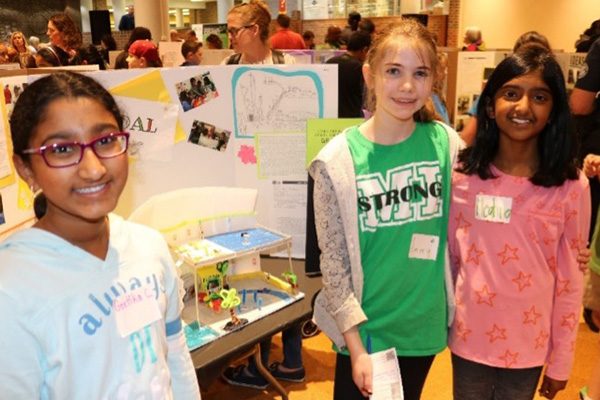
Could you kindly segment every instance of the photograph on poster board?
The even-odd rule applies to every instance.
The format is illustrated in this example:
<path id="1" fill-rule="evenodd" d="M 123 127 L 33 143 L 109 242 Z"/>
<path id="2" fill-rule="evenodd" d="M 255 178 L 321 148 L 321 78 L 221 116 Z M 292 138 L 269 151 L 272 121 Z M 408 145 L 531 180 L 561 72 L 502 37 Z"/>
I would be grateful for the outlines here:
<path id="1" fill-rule="evenodd" d="M 191 131 L 188 136 L 188 142 L 222 152 L 226 150 L 232 132 L 218 128 L 211 124 L 202 121 L 194 120 Z"/>
<path id="2" fill-rule="evenodd" d="M 467 94 L 462 94 L 464 95 L 459 96 L 457 100 L 457 104 L 458 114 L 461 115 L 466 114 L 470 107 L 471 102 L 470 101 L 471 96 Z"/>
<path id="3" fill-rule="evenodd" d="M 229 49 L 229 38 L 227 32 L 227 23 L 222 23 L 220 24 L 203 24 L 201 37 L 203 42 L 207 44 L 207 38 L 212 35 L 218 36 L 221 42 L 222 49 Z"/>
<path id="4" fill-rule="evenodd" d="M 177 83 L 176 86 L 177 95 L 184 112 L 188 111 L 201 105 L 206 103 L 211 100 L 217 98 L 219 94 L 215 84 L 209 71 Z"/>
<path id="5" fill-rule="evenodd" d="M 28 85 L 25 81 L 23 83 L 15 81 L 14 83 L 6 83 L 3 88 L 5 103 L 7 107 L 7 115 L 9 119 L 11 115 L 13 107 L 17 100 L 19 96 Z"/>

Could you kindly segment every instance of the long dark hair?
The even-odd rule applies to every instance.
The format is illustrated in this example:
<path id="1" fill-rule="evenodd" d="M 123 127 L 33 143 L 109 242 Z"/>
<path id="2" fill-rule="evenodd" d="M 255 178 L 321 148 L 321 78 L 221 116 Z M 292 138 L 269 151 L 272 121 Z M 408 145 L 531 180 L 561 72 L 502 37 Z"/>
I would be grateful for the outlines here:
<path id="1" fill-rule="evenodd" d="M 495 120 L 489 114 L 489 110 L 493 109 L 495 95 L 505 83 L 519 76 L 537 71 L 541 71 L 542 79 L 550 89 L 553 100 L 553 107 L 547 124 L 538 136 L 538 150 L 539 162 L 538 169 L 530 179 L 533 184 L 545 187 L 560 186 L 568 179 L 577 179 L 578 175 L 575 156 L 576 147 L 574 137 L 569 129 L 570 115 L 564 77 L 559 64 L 548 49 L 538 45 L 525 45 L 512 55 L 501 62 L 490 76 L 481 96 L 477 111 L 477 131 L 473 146 L 463 150 L 459 155 L 460 164 L 457 170 L 469 175 L 476 174 L 482 179 L 494 178 L 490 165 L 498 152 L 500 132 Z"/>
<path id="2" fill-rule="evenodd" d="M 123 116 L 113 97 L 105 88 L 92 78 L 84 75 L 72 72 L 57 72 L 46 76 L 35 81 L 27 87 L 19 97 L 14 107 L 10 120 L 11 137 L 13 145 L 13 153 L 19 156 L 26 163 L 30 163 L 29 155 L 21 153 L 30 146 L 30 142 L 37 126 L 45 119 L 48 107 L 53 101 L 63 98 L 78 98 L 83 97 L 95 100 L 104 106 L 114 117 L 117 123 L 119 130 L 123 130 Z M 46 208 L 45 199 L 43 195 L 36 196 L 34 208 L 38 219 L 44 215 Z"/>
<path id="3" fill-rule="evenodd" d="M 128 40 L 124 48 L 125 51 L 129 51 L 128 50 L 132 43 L 138 40 L 152 40 L 152 37 L 151 32 L 148 28 L 139 26 L 140 27 L 135 27 L 132 31 Z"/>

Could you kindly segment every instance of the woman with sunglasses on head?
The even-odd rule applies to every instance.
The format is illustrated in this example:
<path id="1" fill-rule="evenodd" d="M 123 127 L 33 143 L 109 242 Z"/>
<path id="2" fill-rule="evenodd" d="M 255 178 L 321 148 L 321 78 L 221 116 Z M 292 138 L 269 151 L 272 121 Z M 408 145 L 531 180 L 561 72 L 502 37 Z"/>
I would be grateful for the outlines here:
<path id="1" fill-rule="evenodd" d="M 123 131 L 123 117 L 112 96 L 96 81 L 84 75 L 67 72 L 52 74 L 33 82 L 19 97 L 10 120 L 14 164 L 20 176 L 37 195 L 36 220 L 33 227 L 16 232 L 0 244 L 0 312 L 3 328 L 0 334 L 0 383 L 3 399 L 92 399 L 127 398 L 200 399 L 199 389 L 183 333 L 180 316 L 182 308 L 181 285 L 167 247 L 160 234 L 146 227 L 127 222 L 112 213 L 125 186 L 128 173 L 127 153 L 129 134 Z"/>
<path id="2" fill-rule="evenodd" d="M 230 43 L 235 53 L 222 61 L 221 64 L 294 64 L 296 59 L 289 55 L 270 48 L 269 40 L 271 16 L 268 8 L 262 0 L 251 0 L 247 3 L 243 3 L 235 6 L 229 11 L 227 18 L 227 30 Z"/>

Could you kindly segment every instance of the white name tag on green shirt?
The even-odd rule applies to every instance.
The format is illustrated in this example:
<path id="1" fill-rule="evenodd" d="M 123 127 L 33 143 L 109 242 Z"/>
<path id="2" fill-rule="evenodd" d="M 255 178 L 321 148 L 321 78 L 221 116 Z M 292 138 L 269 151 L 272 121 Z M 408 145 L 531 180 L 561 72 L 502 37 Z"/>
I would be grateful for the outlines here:
<path id="1" fill-rule="evenodd" d="M 475 214 L 475 218 L 479 220 L 501 223 L 509 223 L 511 218 L 512 210 L 512 203 L 513 199 L 509 197 L 495 196 L 480 194 L 476 195 Z"/>
<path id="2" fill-rule="evenodd" d="M 139 289 L 126 293 L 116 298 L 113 302 L 113 310 L 115 314 L 117 328 L 121 337 L 126 337 L 152 323 L 162 318 L 158 303 L 153 293 L 147 291 L 140 287 Z"/>
<path id="3" fill-rule="evenodd" d="M 437 258 L 439 242 L 439 237 L 434 235 L 419 234 L 415 233 L 412 237 L 409 252 L 409 258 L 421 259 L 430 260 L 434 260 Z"/>

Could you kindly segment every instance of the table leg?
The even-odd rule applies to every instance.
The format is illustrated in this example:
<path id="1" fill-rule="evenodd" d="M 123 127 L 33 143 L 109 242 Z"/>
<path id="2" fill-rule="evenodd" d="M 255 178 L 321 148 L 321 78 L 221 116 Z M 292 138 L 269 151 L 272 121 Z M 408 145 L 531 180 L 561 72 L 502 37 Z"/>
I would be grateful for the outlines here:
<path id="1" fill-rule="evenodd" d="M 260 345 L 261 344 L 257 343 L 253 355 L 255 362 L 257 368 L 261 375 L 274 387 L 277 392 L 281 394 L 283 400 L 288 400 L 288 396 L 286 391 L 277 380 L 273 377 L 269 371 L 262 363 L 260 349 Z"/>

